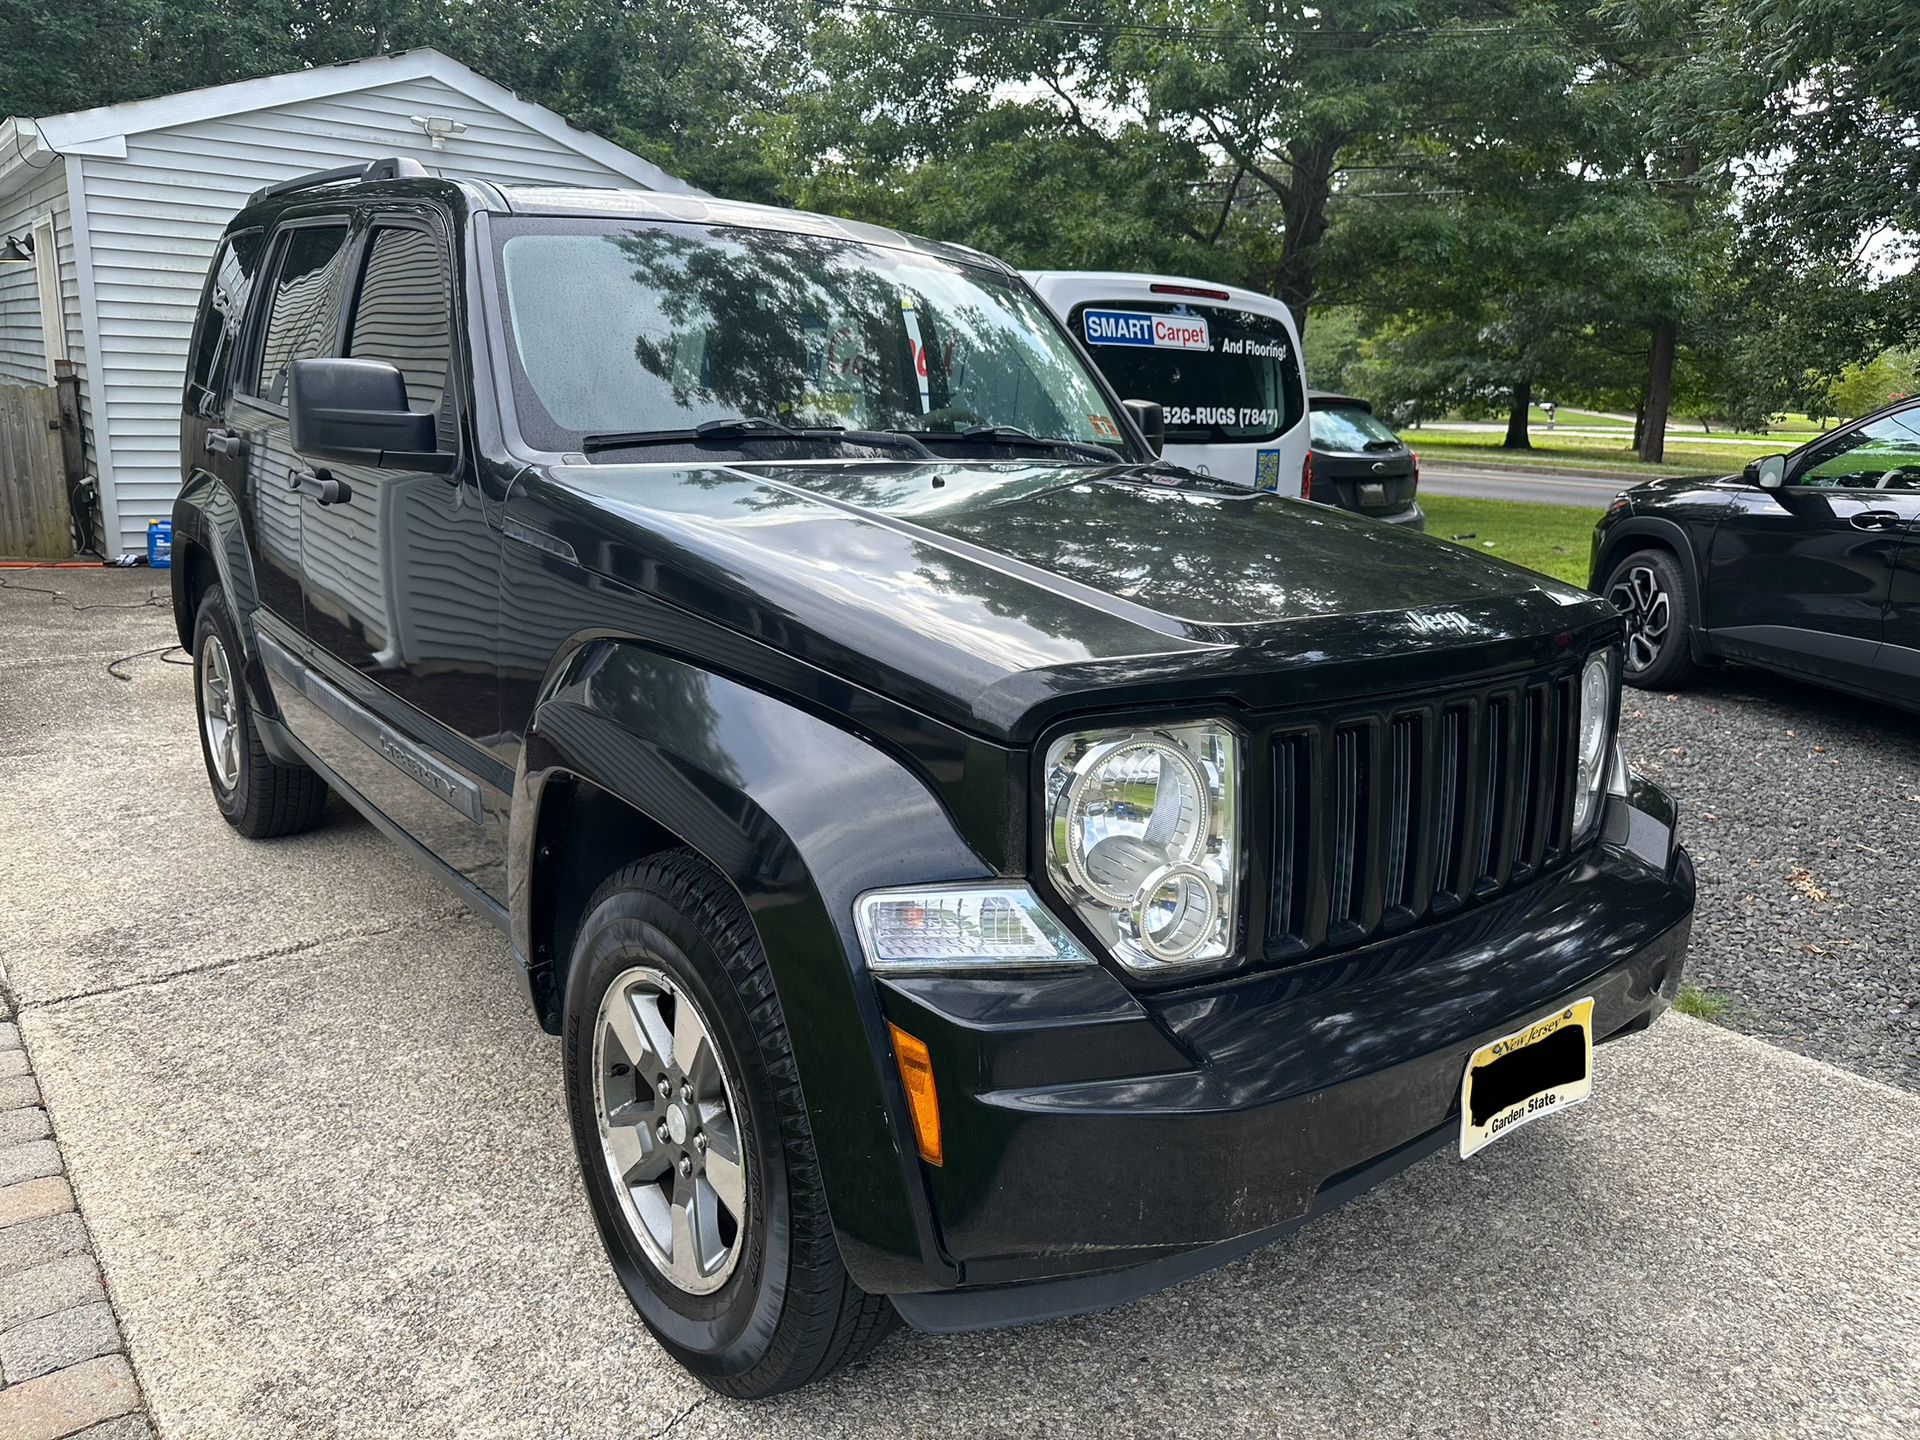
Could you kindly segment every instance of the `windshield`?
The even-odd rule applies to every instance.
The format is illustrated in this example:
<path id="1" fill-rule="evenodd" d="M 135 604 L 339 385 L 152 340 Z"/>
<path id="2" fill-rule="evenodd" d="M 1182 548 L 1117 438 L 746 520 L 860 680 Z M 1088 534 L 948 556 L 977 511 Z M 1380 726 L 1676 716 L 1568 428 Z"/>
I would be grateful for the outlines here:
<path id="1" fill-rule="evenodd" d="M 1326 450 L 1359 452 L 1398 446 L 1400 442 L 1394 432 L 1369 411 L 1359 406 L 1348 405 L 1314 410 L 1311 415 L 1311 438 L 1314 445 Z"/>
<path id="2" fill-rule="evenodd" d="M 708 422 L 760 417 L 794 427 L 830 427 L 956 437 L 979 426 L 1014 427 L 1033 435 L 1125 449 L 1122 428 L 1097 383 L 1045 310 L 1006 276 L 922 254 L 815 234 L 687 224 L 530 220 L 499 221 L 498 262 L 508 315 L 516 411 L 527 439 L 545 449 L 571 450 L 593 435 L 688 430 Z"/>
<path id="3" fill-rule="evenodd" d="M 1167 438 L 1178 443 L 1258 443 L 1276 438 L 1296 425 L 1304 408 L 1299 366 L 1286 325 L 1275 317 L 1213 305 L 1133 300 L 1085 304 L 1073 310 L 1073 327 L 1121 396 L 1156 401 L 1163 406 Z"/>

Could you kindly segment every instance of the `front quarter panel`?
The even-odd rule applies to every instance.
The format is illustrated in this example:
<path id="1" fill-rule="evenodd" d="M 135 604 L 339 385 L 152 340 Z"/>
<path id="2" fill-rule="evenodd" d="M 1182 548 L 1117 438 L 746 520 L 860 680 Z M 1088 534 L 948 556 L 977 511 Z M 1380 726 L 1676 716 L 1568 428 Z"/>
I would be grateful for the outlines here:
<path id="1" fill-rule="evenodd" d="M 1715 528 L 1737 502 L 1736 491 L 1724 481 L 1702 480 L 1654 481 L 1624 493 L 1629 505 L 1609 511 L 1596 525 L 1592 548 L 1589 588 L 1601 594 L 1611 571 L 1623 556 L 1648 544 L 1674 552 L 1690 584 L 1695 601 L 1696 628 L 1691 639 L 1696 655 L 1704 659 L 1702 625 L 1709 610 L 1708 569 L 1703 558 L 1710 554 Z"/>
<path id="2" fill-rule="evenodd" d="M 879 1058 L 889 1053 L 877 994 L 864 966 L 852 916 L 857 895 L 879 886 L 988 877 L 993 871 L 964 843 L 935 797 L 900 765 L 866 742 L 775 698 L 634 643 L 594 639 L 557 664 L 529 729 L 516 786 L 510 884 L 513 936 L 521 955 L 528 954 L 535 839 L 543 791 L 558 776 L 578 777 L 616 796 L 695 849 L 727 877 L 745 902 L 764 947 L 787 1023 L 842 1255 L 855 1281 L 870 1292 L 898 1293 L 952 1282 L 933 1231 L 917 1157 L 905 1152 L 896 1137 L 910 1132 L 896 1078 Z"/>

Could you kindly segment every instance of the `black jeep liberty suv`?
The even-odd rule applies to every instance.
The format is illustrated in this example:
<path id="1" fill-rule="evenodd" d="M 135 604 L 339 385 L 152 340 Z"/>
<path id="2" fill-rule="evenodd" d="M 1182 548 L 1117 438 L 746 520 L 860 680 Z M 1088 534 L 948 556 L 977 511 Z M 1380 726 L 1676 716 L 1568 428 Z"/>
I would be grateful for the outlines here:
<path id="1" fill-rule="evenodd" d="M 1245 1253 L 1443 1144 L 1462 1155 L 1587 1096 L 1594 1042 L 1649 1024 L 1678 988 L 1695 890 L 1668 798 L 1630 772 L 1614 741 L 1623 621 L 1608 603 L 1544 577 L 1344 512 L 1220 485 L 1157 462 L 1151 407 L 1123 402 L 1013 271 L 981 254 L 831 218 L 675 196 L 499 187 L 386 160 L 266 189 L 231 223 L 213 262 L 188 363 L 172 585 L 215 802 L 242 834 L 267 838 L 315 825 L 332 790 L 506 930 L 539 1023 L 563 1037 L 566 1096 L 588 1196 L 617 1275 L 659 1342 L 718 1391 L 750 1397 L 800 1385 L 870 1351 L 896 1315 L 933 1332 L 999 1325 L 1108 1307 Z"/>

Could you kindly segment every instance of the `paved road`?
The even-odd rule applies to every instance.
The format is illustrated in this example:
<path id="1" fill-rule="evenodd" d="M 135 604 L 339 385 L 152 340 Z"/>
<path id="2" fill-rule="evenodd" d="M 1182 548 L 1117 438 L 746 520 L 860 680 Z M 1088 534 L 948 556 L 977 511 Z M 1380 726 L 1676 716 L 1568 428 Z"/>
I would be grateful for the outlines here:
<path id="1" fill-rule="evenodd" d="M 1612 477 L 1512 470 L 1489 467 L 1471 468 L 1442 463 L 1432 464 L 1423 461 L 1420 471 L 1421 492 L 1484 499 L 1500 499 L 1604 509 L 1620 491 L 1638 483 L 1641 477 L 1626 475 Z"/>
<path id="2" fill-rule="evenodd" d="M 1920 1198 L 1913 1183 L 1920 1098 L 1679 1016 L 1599 1053 L 1595 1099 L 1464 1164 L 1441 1153 L 1291 1239 L 1217 1273 L 1108 1315 L 971 1338 L 892 1337 L 866 1365 L 796 1398 L 750 1406 L 710 1398 L 655 1348 L 609 1275 L 583 1204 L 563 1123 L 558 1046 L 531 1024 L 502 941 L 344 809 L 312 835 L 261 846 L 235 838 L 213 811 L 192 734 L 189 670 L 148 655 L 109 676 L 106 661 L 171 639 L 160 610 L 85 610 L 0 588 L 0 943 L 20 1004 L 19 1022 L 158 1429 L 164 1437 L 624 1436 L 1168 1435 L 1913 1436 L 1920 1425 Z M 146 576 L 67 573 L 50 582 L 91 603 L 138 603 Z"/>

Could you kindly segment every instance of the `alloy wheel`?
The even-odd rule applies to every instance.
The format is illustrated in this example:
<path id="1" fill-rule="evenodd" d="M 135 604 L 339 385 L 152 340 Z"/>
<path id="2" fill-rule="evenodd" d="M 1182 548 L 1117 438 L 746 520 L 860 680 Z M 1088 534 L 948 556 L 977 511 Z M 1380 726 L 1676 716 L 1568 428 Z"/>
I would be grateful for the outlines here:
<path id="1" fill-rule="evenodd" d="M 1607 597 L 1626 618 L 1627 629 L 1626 666 L 1629 673 L 1639 674 L 1657 661 L 1668 636 L 1671 623 L 1671 598 L 1650 566 L 1634 565 L 1618 576 Z"/>
<path id="2" fill-rule="evenodd" d="M 731 1276 L 745 1243 L 748 1213 L 746 1165 L 735 1093 L 709 1026 L 688 993 L 660 970 L 638 965 L 619 974 L 602 997 L 596 1022 L 593 1063 L 595 1113 L 604 1161 L 629 1228 L 649 1259 L 668 1281 L 688 1294 L 711 1294 Z"/>
<path id="3" fill-rule="evenodd" d="M 232 671 L 223 645 L 217 634 L 208 633 L 205 638 L 201 653 L 200 680 L 202 727 L 217 782 L 223 791 L 232 791 L 238 779 L 240 762 L 240 724 Z"/>

